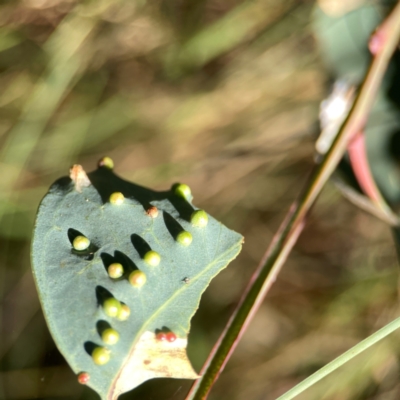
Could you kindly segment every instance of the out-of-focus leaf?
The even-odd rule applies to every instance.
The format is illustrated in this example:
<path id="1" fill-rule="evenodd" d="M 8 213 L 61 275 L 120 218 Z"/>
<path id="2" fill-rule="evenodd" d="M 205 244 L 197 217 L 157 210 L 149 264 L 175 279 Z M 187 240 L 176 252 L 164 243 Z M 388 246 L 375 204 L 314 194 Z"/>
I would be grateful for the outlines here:
<path id="1" fill-rule="evenodd" d="M 361 83 L 371 60 L 368 45 L 371 34 L 379 25 L 388 11 L 387 5 L 394 2 L 390 1 L 373 4 L 363 4 L 346 13 L 339 15 L 328 15 L 318 7 L 314 10 L 313 27 L 324 63 L 335 79 L 345 80 L 357 85 Z M 399 56 L 395 54 L 384 80 L 364 131 L 366 138 L 367 155 L 372 173 L 379 188 L 386 199 L 394 204 L 400 200 L 400 169 L 393 153 L 399 153 L 398 149 L 393 148 L 394 137 L 399 135 L 400 125 L 400 115 L 396 107 L 399 103 L 398 95 L 392 93 L 398 93 L 399 77 Z M 347 171 L 341 170 L 347 175 Z"/>

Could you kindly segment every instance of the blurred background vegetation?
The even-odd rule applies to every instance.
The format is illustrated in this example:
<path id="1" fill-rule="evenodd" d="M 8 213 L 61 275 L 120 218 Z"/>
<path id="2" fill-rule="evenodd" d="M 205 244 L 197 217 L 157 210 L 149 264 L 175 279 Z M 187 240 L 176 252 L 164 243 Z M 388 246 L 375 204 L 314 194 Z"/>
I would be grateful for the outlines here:
<path id="1" fill-rule="evenodd" d="M 89 389 L 80 386 L 50 337 L 39 304 L 30 269 L 29 246 L 36 210 L 49 185 L 60 176 L 67 175 L 71 164 L 80 163 L 87 171 L 95 168 L 97 160 L 104 155 L 113 157 L 118 175 L 142 185 L 162 190 L 178 181 L 190 184 L 196 204 L 247 238 L 243 252 L 209 287 L 193 320 L 188 351 L 195 368 L 199 370 L 237 302 L 247 282 L 313 164 L 319 104 L 328 91 L 329 72 L 322 62 L 311 30 L 314 0 L 275 0 L 109 0 L 85 1 L 63 0 L 1 1 L 0 7 L 0 399 L 97 399 Z M 386 323 L 399 314 L 396 253 L 388 227 L 344 200 L 333 184 L 327 185 L 313 210 L 305 230 L 273 288 L 212 392 L 211 399 L 271 400 Z M 388 400 L 400 398 L 400 336 L 395 333 L 308 391 L 298 399 L 361 399 Z M 190 385 L 190 381 L 161 379 L 149 381 L 121 399 L 183 399 Z M 349 9 L 365 4 L 362 0 L 343 1 L 323 1 L 326 12 L 335 14 L 342 3 Z M 377 16 L 381 16 L 377 2 L 367 2 Z"/>

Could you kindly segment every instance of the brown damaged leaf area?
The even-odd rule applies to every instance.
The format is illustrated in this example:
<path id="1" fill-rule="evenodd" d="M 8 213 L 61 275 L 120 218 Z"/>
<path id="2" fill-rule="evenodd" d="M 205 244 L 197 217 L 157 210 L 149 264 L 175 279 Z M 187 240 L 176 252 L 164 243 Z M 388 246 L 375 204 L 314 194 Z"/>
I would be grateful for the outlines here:
<path id="1" fill-rule="evenodd" d="M 70 177 L 72 181 L 73 181 L 75 186 L 75 190 L 78 192 L 82 192 L 82 187 L 87 187 L 91 185 L 91 183 L 86 173 L 81 165 L 75 164 L 70 169 Z"/>
<path id="2" fill-rule="evenodd" d="M 120 372 L 113 384 L 107 400 L 117 400 L 120 395 L 131 390 L 147 380 L 159 377 L 164 377 L 182 379 L 196 379 L 200 377 L 194 370 L 188 358 L 186 351 L 187 343 L 187 339 L 179 338 L 172 342 L 157 340 L 154 332 L 145 331 L 140 338 L 122 367 Z"/>

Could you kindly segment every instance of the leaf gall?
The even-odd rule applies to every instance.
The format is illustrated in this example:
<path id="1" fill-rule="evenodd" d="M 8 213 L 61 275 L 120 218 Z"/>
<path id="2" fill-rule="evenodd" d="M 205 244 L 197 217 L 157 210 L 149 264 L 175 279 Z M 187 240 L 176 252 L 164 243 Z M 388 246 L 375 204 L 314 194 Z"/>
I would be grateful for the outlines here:
<path id="1" fill-rule="evenodd" d="M 160 332 L 156 334 L 156 340 L 162 341 L 166 341 L 167 339 L 167 334 L 164 332 Z"/>
<path id="2" fill-rule="evenodd" d="M 158 215 L 158 211 L 157 207 L 153 206 L 149 207 L 146 211 L 146 214 L 152 218 L 156 218 Z"/>
<path id="3" fill-rule="evenodd" d="M 125 304 L 121 304 L 121 308 L 118 313 L 117 315 L 117 319 L 121 321 L 124 321 L 128 319 L 130 315 L 130 308 Z"/>
<path id="4" fill-rule="evenodd" d="M 111 194 L 109 200 L 111 204 L 115 205 L 119 205 L 123 204 L 125 199 L 124 195 L 120 192 L 115 192 Z"/>
<path id="5" fill-rule="evenodd" d="M 109 362 L 110 358 L 110 352 L 107 348 L 103 347 L 97 347 L 93 350 L 92 357 L 92 358 L 95 364 L 99 365 L 103 365 Z"/>
<path id="6" fill-rule="evenodd" d="M 90 379 L 90 377 L 89 373 L 85 372 L 81 372 L 80 374 L 79 372 L 77 379 L 80 384 L 84 385 L 88 383 Z"/>
<path id="7" fill-rule="evenodd" d="M 153 266 L 158 266 L 161 260 L 161 259 L 160 255 L 156 252 L 152 250 L 149 250 L 144 256 L 144 260 L 148 265 Z"/>
<path id="8" fill-rule="evenodd" d="M 74 249 L 78 251 L 82 251 L 87 250 L 90 245 L 90 241 L 87 237 L 83 236 L 76 236 L 74 239 L 72 244 Z"/>
<path id="9" fill-rule="evenodd" d="M 183 198 L 187 200 L 189 200 L 191 196 L 191 190 L 189 186 L 185 184 L 177 184 L 174 188 L 174 193 L 178 196 Z"/>
<path id="10" fill-rule="evenodd" d="M 111 345 L 116 344 L 119 340 L 119 333 L 115 330 L 111 328 L 108 328 L 103 331 L 101 336 L 103 341 L 107 344 Z"/>
<path id="11" fill-rule="evenodd" d="M 168 332 L 166 335 L 166 340 L 169 342 L 173 342 L 177 339 L 176 335 L 172 332 Z"/>
<path id="12" fill-rule="evenodd" d="M 105 300 L 103 304 L 104 313 L 110 317 L 117 317 L 117 316 L 121 309 L 121 304 L 117 299 L 113 298 L 109 298 Z"/>
<path id="13" fill-rule="evenodd" d="M 191 216 L 191 224 L 196 227 L 202 228 L 208 225 L 208 216 L 206 212 L 202 210 L 197 210 L 193 212 Z"/>
<path id="14" fill-rule="evenodd" d="M 107 168 L 111 170 L 114 168 L 114 164 L 113 160 L 109 157 L 106 156 L 99 160 L 98 165 L 99 167 L 103 167 Z"/>
<path id="15" fill-rule="evenodd" d="M 193 239 L 191 233 L 186 231 L 182 231 L 177 235 L 176 240 L 177 242 L 186 247 L 190 245 L 191 244 Z"/>
<path id="16" fill-rule="evenodd" d="M 129 281 L 132 286 L 139 288 L 143 286 L 146 283 L 147 279 L 146 274 L 142 271 L 138 270 L 134 270 L 136 271 L 131 272 L 129 276 Z"/>
<path id="17" fill-rule="evenodd" d="M 116 279 L 120 278 L 123 275 L 124 271 L 122 264 L 118 263 L 113 263 L 108 266 L 108 273 L 111 278 Z"/>

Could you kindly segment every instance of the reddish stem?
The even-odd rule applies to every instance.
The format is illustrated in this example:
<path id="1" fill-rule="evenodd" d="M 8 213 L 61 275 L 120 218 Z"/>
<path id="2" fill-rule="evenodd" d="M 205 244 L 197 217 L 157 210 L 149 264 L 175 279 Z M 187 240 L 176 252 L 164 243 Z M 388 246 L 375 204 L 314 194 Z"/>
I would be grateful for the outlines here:
<path id="1" fill-rule="evenodd" d="M 368 197 L 375 203 L 380 203 L 383 199 L 376 185 L 370 169 L 366 153 L 365 137 L 363 132 L 358 132 L 351 141 L 348 146 L 348 152 L 353 171 L 361 188 Z"/>

